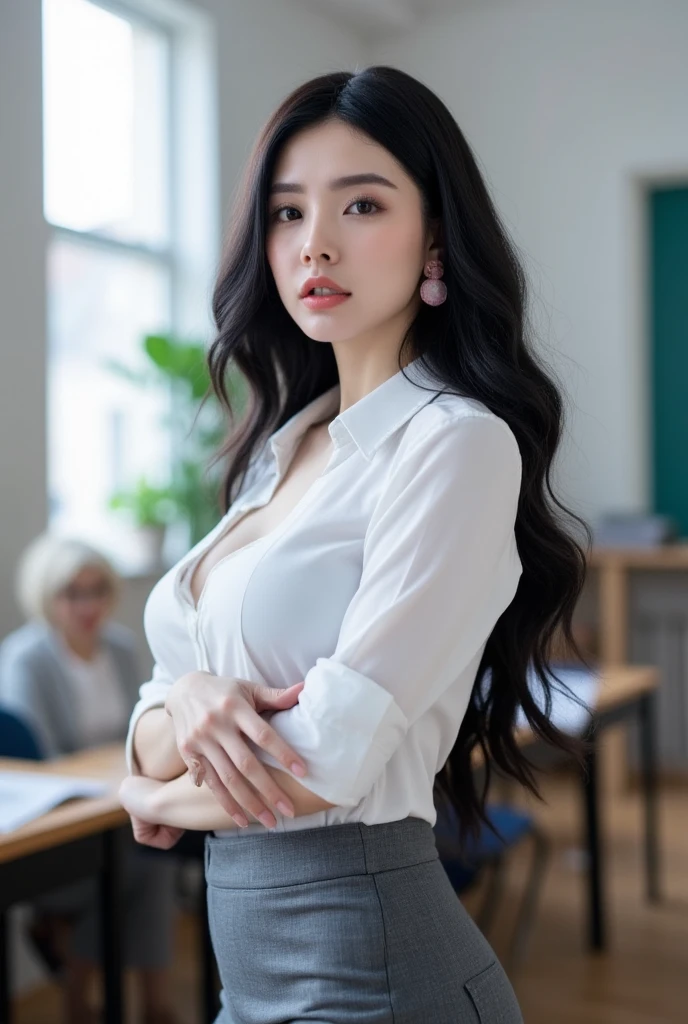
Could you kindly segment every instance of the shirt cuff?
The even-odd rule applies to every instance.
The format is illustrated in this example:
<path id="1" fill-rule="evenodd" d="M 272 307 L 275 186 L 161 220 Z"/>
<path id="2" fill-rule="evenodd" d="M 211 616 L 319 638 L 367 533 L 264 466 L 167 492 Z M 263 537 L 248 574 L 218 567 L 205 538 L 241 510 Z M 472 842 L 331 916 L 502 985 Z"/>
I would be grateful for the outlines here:
<path id="1" fill-rule="evenodd" d="M 391 694 L 372 680 L 343 664 L 327 658 L 319 658 L 307 674 L 297 705 L 285 711 L 274 712 L 270 718 L 271 727 L 305 760 L 308 774 L 303 778 L 291 774 L 296 781 L 328 802 L 338 806 L 354 807 L 369 793 L 384 767 L 401 742 L 408 729 L 408 721 Z M 266 751 L 251 742 L 252 748 L 261 761 L 284 771 L 284 766 Z"/>
<path id="2" fill-rule="evenodd" d="M 129 722 L 128 731 L 125 743 L 125 758 L 128 771 L 130 775 L 141 775 L 141 770 L 135 757 L 133 748 L 135 728 L 142 715 L 153 708 L 164 707 L 169 690 L 169 685 L 161 683 L 149 683 L 145 686 L 149 689 L 145 696 L 140 699 L 134 708 Z"/>

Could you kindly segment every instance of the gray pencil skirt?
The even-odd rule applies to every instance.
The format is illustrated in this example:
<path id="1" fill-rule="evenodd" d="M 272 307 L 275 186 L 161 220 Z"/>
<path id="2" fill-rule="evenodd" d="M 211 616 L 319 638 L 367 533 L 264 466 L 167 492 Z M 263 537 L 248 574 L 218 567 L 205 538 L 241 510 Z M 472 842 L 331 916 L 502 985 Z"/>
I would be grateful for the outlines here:
<path id="1" fill-rule="evenodd" d="M 494 952 L 457 898 L 439 861 L 431 825 L 417 818 L 409 819 L 371 826 L 355 823 L 284 832 L 206 838 L 205 854 L 210 930 L 222 984 L 222 1007 L 215 1024 L 352 1024 L 523 1024 L 514 991 Z"/>

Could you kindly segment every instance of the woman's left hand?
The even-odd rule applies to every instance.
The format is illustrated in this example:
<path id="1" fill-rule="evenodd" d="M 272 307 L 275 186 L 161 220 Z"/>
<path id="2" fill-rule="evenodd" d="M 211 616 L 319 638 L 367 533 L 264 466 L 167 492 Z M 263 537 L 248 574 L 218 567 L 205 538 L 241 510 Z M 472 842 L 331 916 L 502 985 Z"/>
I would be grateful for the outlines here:
<path id="1" fill-rule="evenodd" d="M 156 848 L 166 850 L 171 848 L 179 841 L 185 830 L 165 825 L 160 825 L 147 822 L 130 814 L 133 833 L 136 842 Z"/>

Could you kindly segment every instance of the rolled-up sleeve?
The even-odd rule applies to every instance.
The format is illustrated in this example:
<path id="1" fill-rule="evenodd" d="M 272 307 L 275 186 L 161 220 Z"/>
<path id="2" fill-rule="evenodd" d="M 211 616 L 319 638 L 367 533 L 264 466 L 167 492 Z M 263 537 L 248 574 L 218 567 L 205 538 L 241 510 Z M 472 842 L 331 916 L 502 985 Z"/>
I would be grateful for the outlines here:
<path id="1" fill-rule="evenodd" d="M 298 705 L 270 716 L 271 725 L 306 760 L 309 774 L 298 782 L 332 804 L 353 807 L 368 794 L 412 724 L 451 687 L 483 647 L 498 620 L 513 599 L 522 570 L 514 532 L 521 480 L 521 457 L 515 437 L 503 419 L 477 413 L 446 421 L 408 447 L 393 465 L 365 535 L 361 582 L 344 615 L 334 654 L 319 658 L 307 674 Z M 265 764 L 282 767 L 268 752 L 254 748 Z"/>
<path id="2" fill-rule="evenodd" d="M 141 774 L 139 766 L 135 758 L 133 749 L 134 731 L 139 720 L 144 713 L 153 708 L 164 707 L 169 691 L 174 681 L 156 662 L 153 668 L 152 678 L 142 684 L 139 690 L 139 699 L 133 709 L 129 724 L 125 747 L 126 762 L 129 773 L 135 775 Z"/>

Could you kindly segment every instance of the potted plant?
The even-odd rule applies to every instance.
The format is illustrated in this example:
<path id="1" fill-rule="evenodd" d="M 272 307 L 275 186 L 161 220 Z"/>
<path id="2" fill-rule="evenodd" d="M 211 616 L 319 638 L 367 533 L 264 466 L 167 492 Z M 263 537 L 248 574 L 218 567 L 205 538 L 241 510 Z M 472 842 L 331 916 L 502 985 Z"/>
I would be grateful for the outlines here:
<path id="1" fill-rule="evenodd" d="M 112 495 L 108 504 L 111 509 L 128 512 L 137 535 L 145 562 L 152 567 L 158 567 L 162 562 L 162 552 L 167 526 L 178 517 L 177 505 L 171 487 L 152 486 L 145 477 L 140 477 L 130 491 L 121 490 Z"/>
<path id="2" fill-rule="evenodd" d="M 208 463 L 225 438 L 226 423 L 224 413 L 210 388 L 206 349 L 202 343 L 182 340 L 170 335 L 155 334 L 144 337 L 142 345 L 148 364 L 146 371 L 138 372 L 113 361 L 108 364 L 111 369 L 141 387 L 164 388 L 170 396 L 170 414 L 165 421 L 174 441 L 170 478 L 165 487 L 139 491 L 136 500 L 141 511 L 152 503 L 154 508 L 160 508 L 159 502 L 168 501 L 162 519 L 154 525 L 161 531 L 173 523 L 183 523 L 187 530 L 187 544 L 191 548 L 214 527 L 220 518 L 219 495 L 221 481 L 217 468 L 207 471 Z M 229 368 L 227 379 L 227 387 L 235 414 L 240 418 L 245 408 L 247 391 L 244 379 L 235 369 Z M 117 507 L 131 506 L 132 493 L 126 499 L 120 494 Z"/>

